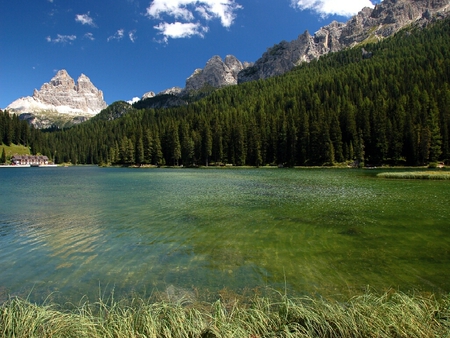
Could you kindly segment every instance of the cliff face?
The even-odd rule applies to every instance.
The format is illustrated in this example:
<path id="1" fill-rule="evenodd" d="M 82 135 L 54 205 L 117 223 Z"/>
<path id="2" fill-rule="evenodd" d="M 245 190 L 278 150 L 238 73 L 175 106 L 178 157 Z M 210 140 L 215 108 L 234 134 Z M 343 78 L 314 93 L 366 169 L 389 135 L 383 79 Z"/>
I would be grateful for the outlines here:
<path id="1" fill-rule="evenodd" d="M 425 25 L 435 20 L 441 19 L 449 15 L 450 0 L 384 0 L 373 8 L 363 8 L 360 12 L 345 23 L 334 21 L 320 29 L 312 35 L 307 30 L 291 42 L 283 41 L 270 48 L 253 64 L 239 61 L 236 57 L 229 55 L 223 60 L 218 56 L 214 56 L 208 61 L 203 69 L 196 69 L 191 76 L 187 79 L 185 88 L 173 92 L 168 90 L 155 96 L 167 93 L 180 97 L 206 87 L 215 88 L 281 75 L 304 62 L 309 62 L 331 52 L 336 52 L 346 48 L 350 48 L 362 43 L 379 41 L 394 34 L 404 27 L 412 24 Z M 364 57 L 369 57 L 370 53 L 363 50 Z"/>
<path id="2" fill-rule="evenodd" d="M 48 127 L 56 124 L 75 123 L 82 122 L 95 115 L 108 106 L 103 99 L 103 94 L 101 90 L 97 89 L 86 75 L 81 74 L 76 83 L 69 75 L 66 70 L 60 70 L 48 83 L 44 83 L 39 90 L 35 89 L 32 96 L 24 97 L 17 100 L 10 104 L 6 109 L 9 111 L 17 114 L 22 118 L 27 120 L 32 124 L 40 128 Z"/>
<path id="3" fill-rule="evenodd" d="M 284 41 L 268 49 L 254 65 L 241 71 L 238 76 L 238 83 L 262 79 L 283 74 L 303 62 L 308 62 L 330 52 L 335 52 L 364 42 L 375 41 L 391 36 L 406 26 L 414 23 L 424 25 L 434 20 L 445 17 L 449 14 L 449 0 L 385 0 L 373 8 L 364 8 L 355 16 L 345 23 L 333 22 L 317 31 L 314 35 L 310 35 L 307 31 L 300 35 L 297 39 L 290 42 Z"/>
<path id="4" fill-rule="evenodd" d="M 206 64 L 204 69 L 196 69 L 192 75 L 186 80 L 186 86 L 184 90 L 188 92 L 198 90 L 206 86 L 210 86 L 216 88 L 237 84 L 238 73 L 245 68 L 246 64 L 241 63 L 237 58 L 231 55 L 228 55 L 223 62 L 220 56 L 213 56 Z"/>
<path id="5" fill-rule="evenodd" d="M 69 75 L 66 70 L 59 70 L 49 83 L 45 83 L 42 85 L 40 90 L 34 90 L 33 97 L 35 100 L 55 107 L 56 111 L 60 107 L 68 107 L 74 111 L 78 111 L 83 114 L 94 115 L 106 107 L 106 103 L 103 99 L 103 95 L 102 91 L 97 89 L 86 75 L 81 74 L 76 83 Z"/>

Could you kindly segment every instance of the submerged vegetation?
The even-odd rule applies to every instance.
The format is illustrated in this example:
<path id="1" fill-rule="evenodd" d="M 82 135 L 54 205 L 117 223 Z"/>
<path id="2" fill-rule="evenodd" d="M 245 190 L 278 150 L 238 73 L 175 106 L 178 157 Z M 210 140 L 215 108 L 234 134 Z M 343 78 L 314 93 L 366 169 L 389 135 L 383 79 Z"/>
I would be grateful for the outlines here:
<path id="1" fill-rule="evenodd" d="M 152 301 L 140 299 L 116 302 L 112 299 L 91 304 L 83 303 L 68 310 L 63 310 L 54 305 L 44 305 L 40 306 L 18 298 L 12 298 L 0 306 L 0 337 L 78 337 L 189 337 L 193 338 L 260 337 L 428 337 L 448 337 L 450 333 L 450 296 L 437 299 L 433 296 L 421 295 L 409 295 L 392 291 L 380 296 L 370 292 L 350 299 L 346 302 L 340 302 L 309 298 L 294 299 L 281 295 L 275 298 L 256 297 L 246 302 L 235 299 L 220 299 L 214 302 L 196 304 L 185 302 Z"/>
<path id="2" fill-rule="evenodd" d="M 377 177 L 393 179 L 420 179 L 443 180 L 450 180 L 450 171 L 412 171 L 410 172 L 385 172 L 377 174 Z"/>

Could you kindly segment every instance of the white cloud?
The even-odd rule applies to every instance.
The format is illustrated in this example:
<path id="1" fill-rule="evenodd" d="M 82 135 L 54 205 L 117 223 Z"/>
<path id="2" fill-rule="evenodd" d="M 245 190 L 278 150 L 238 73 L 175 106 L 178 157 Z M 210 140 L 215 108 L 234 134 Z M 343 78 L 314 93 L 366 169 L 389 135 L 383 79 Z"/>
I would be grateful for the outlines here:
<path id="1" fill-rule="evenodd" d="M 208 30 L 208 28 L 202 26 L 198 23 L 180 23 L 182 22 L 169 23 L 163 22 L 156 26 L 153 27 L 161 32 L 158 34 L 162 34 L 164 36 L 163 41 L 167 43 L 169 38 L 184 38 L 193 36 L 197 35 L 203 37 Z"/>
<path id="2" fill-rule="evenodd" d="M 111 40 L 120 40 L 122 39 L 124 35 L 124 31 L 123 29 L 119 29 L 115 34 L 107 38 L 108 43 Z"/>
<path id="3" fill-rule="evenodd" d="M 88 40 L 94 41 L 95 39 L 92 33 L 86 33 L 84 36 L 85 39 L 90 39 Z"/>
<path id="4" fill-rule="evenodd" d="M 195 35 L 203 36 L 203 34 L 209 30 L 205 25 L 201 23 L 201 20 L 209 21 L 215 19 L 219 19 L 223 27 L 229 28 L 233 23 L 236 16 L 236 10 L 243 8 L 233 0 L 153 0 L 147 10 L 147 16 L 151 18 L 164 21 L 153 27 L 164 35 L 164 42 L 169 38 L 183 38 Z M 176 21 L 170 24 L 162 18 L 171 17 Z"/>
<path id="5" fill-rule="evenodd" d="M 90 14 L 89 12 L 86 14 L 77 14 L 75 17 L 75 21 L 78 22 L 79 22 L 84 25 L 88 25 L 94 27 L 96 26 L 93 20 L 89 15 Z"/>
<path id="6" fill-rule="evenodd" d="M 161 14 L 165 13 L 170 16 L 174 17 L 177 19 L 183 19 L 189 21 L 194 19 L 192 12 L 185 7 L 198 1 L 186 0 L 154 0 L 151 4 L 147 9 L 147 15 L 160 20 Z"/>
<path id="7" fill-rule="evenodd" d="M 130 104 L 130 105 L 137 102 L 141 100 L 139 97 L 133 97 L 131 100 L 125 101 Z"/>
<path id="8" fill-rule="evenodd" d="M 60 43 L 64 43 L 62 44 L 69 43 L 69 45 L 72 41 L 76 40 L 77 37 L 74 35 L 63 35 L 57 34 L 57 37 L 53 39 L 49 36 L 46 38 L 47 42 Z"/>
<path id="9" fill-rule="evenodd" d="M 134 43 L 136 39 L 137 39 L 135 35 L 136 31 L 137 30 L 133 30 L 132 32 L 131 30 L 128 34 L 130 40 Z"/>
<path id="10" fill-rule="evenodd" d="M 339 15 L 349 17 L 355 15 L 365 7 L 374 7 L 373 3 L 369 0 L 338 0 L 340 1 L 332 0 L 292 0 L 292 5 L 299 8 L 301 10 L 311 10 L 316 12 L 323 16 L 334 15 Z"/>

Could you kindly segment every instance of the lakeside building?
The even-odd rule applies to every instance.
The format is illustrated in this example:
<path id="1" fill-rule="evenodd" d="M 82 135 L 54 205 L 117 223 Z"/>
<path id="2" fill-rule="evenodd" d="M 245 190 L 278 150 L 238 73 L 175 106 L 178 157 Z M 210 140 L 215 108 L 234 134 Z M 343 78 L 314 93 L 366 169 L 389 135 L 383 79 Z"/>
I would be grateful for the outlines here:
<path id="1" fill-rule="evenodd" d="M 47 156 L 39 155 L 16 155 L 12 156 L 11 161 L 12 165 L 27 165 L 34 166 L 47 165 L 49 164 L 49 160 Z"/>

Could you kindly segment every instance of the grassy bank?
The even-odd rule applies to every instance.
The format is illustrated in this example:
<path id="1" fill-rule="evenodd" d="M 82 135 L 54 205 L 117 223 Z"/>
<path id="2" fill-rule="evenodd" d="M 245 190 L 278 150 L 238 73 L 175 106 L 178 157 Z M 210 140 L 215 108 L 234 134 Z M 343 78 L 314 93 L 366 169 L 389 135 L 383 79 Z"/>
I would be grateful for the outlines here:
<path id="1" fill-rule="evenodd" d="M 246 337 L 250 338 L 265 337 L 450 337 L 450 296 L 437 299 L 431 295 L 408 295 L 397 292 L 389 292 L 380 296 L 370 293 L 355 297 L 344 303 L 311 298 L 291 299 L 283 296 L 273 299 L 258 297 L 246 302 L 236 300 L 222 299 L 215 302 L 194 304 L 185 302 L 171 303 L 164 301 L 151 302 L 140 299 L 118 302 L 113 301 L 81 304 L 69 310 L 62 310 L 56 305 L 38 306 L 17 298 L 11 299 L 0 306 L 0 337 L 7 337 L 193 337 L 209 338 L 222 337 Z"/>
<path id="2" fill-rule="evenodd" d="M 9 146 L 6 145 L 2 143 L 1 145 L 0 143 L 0 154 L 2 153 L 3 149 L 4 149 L 7 160 L 9 160 L 12 156 L 16 154 L 21 155 L 25 155 L 30 154 L 30 149 L 21 145 L 16 145 L 12 144 Z"/>
<path id="3" fill-rule="evenodd" d="M 377 177 L 393 179 L 422 179 L 445 180 L 450 180 L 450 171 L 419 171 L 417 172 L 386 172 L 377 174 Z"/>

